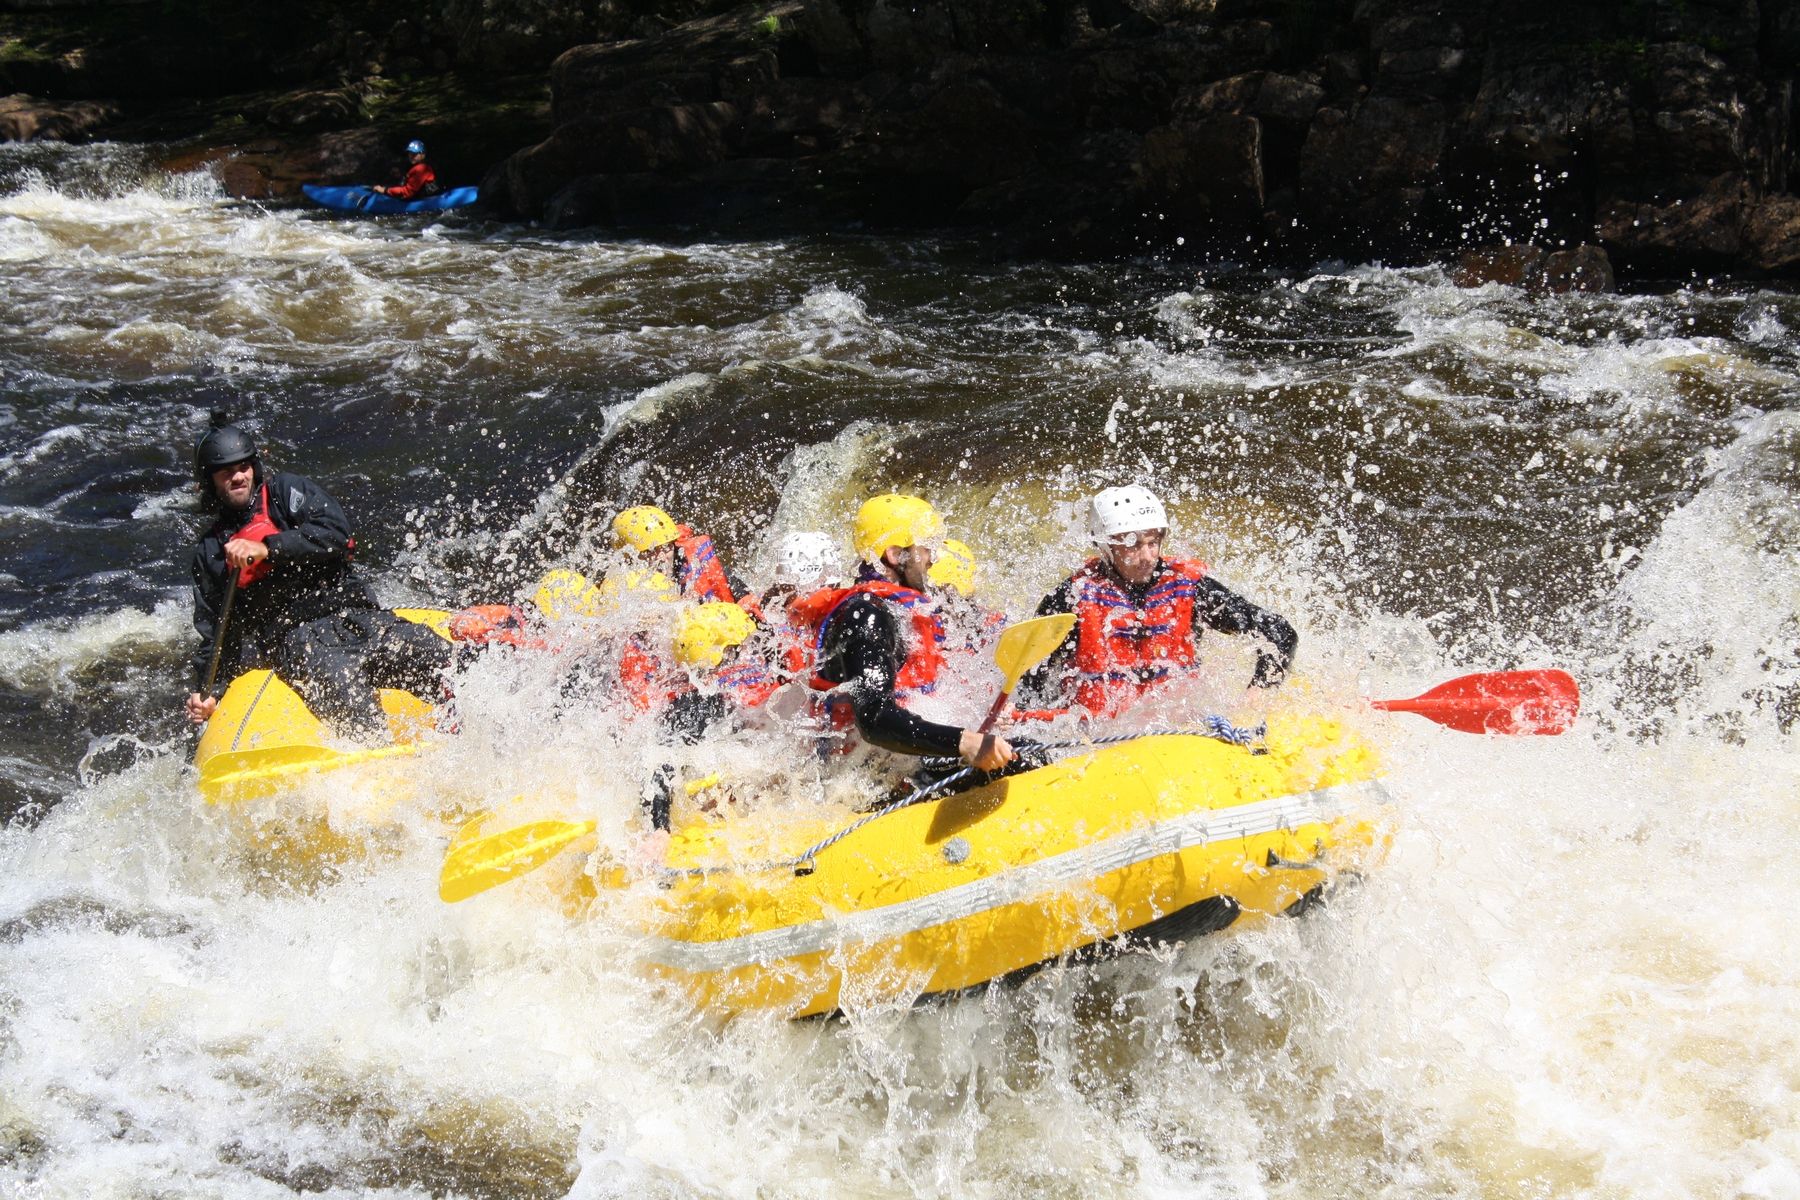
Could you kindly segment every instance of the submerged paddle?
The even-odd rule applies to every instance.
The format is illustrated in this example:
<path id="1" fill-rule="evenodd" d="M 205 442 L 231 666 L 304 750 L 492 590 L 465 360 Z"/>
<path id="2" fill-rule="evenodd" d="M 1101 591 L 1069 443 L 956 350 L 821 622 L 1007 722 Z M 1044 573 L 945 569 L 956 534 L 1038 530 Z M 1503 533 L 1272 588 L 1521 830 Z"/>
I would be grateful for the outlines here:
<path id="1" fill-rule="evenodd" d="M 440 898 L 447 903 L 456 903 L 527 873 L 555 858 L 564 848 L 597 829 L 595 821 L 541 820 L 485 836 L 480 830 L 488 818 L 486 814 L 468 823 L 459 831 L 448 850 L 440 877 Z"/>
<path id="2" fill-rule="evenodd" d="M 995 649 L 995 662 L 1004 676 L 1004 686 L 978 730 L 983 735 L 992 729 L 1023 676 L 1046 658 L 1064 642 L 1077 620 L 1073 612 L 1029 619 L 1009 626 L 1002 632 Z"/>
<path id="3" fill-rule="evenodd" d="M 1379 710 L 1413 713 L 1458 731 L 1477 734 L 1528 735 L 1555 735 L 1566 731 L 1573 723 L 1580 709 L 1579 687 L 1573 677 L 1559 669 L 1535 669 L 1471 674 L 1452 679 L 1411 699 L 1369 700 L 1370 706 Z"/>

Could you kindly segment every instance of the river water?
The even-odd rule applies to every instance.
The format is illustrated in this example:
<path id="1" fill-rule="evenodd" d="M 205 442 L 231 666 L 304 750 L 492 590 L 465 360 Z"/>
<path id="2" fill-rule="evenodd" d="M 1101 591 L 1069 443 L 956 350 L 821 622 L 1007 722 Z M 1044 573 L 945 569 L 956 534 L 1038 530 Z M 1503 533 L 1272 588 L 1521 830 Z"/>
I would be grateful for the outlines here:
<path id="1" fill-rule="evenodd" d="M 1800 1197 L 1800 950 L 1786 930 L 1800 850 L 1800 299 L 1790 291 L 1706 280 L 1628 295 L 1536 297 L 1503 287 L 1457 288 L 1443 270 L 1344 262 L 1286 271 L 1165 262 L 997 263 L 980 243 L 838 235 L 774 241 L 628 242 L 467 221 L 351 221 L 225 202 L 207 177 L 161 177 L 132 148 L 0 148 L 0 1120 L 0 1193 L 25 1196 L 627 1196 Z M 398 817 L 377 848 L 299 871 L 258 850 L 243 821 L 199 803 L 182 722 L 193 440 L 222 397 L 262 432 L 272 460 L 322 481 L 357 518 L 362 562 L 387 603 L 500 599 L 592 549 L 591 535 L 621 504 L 656 501 L 705 530 L 755 579 L 779 531 L 841 528 L 864 495 L 895 488 L 928 494 L 980 556 L 985 594 L 1017 618 L 1081 556 L 1075 508 L 1098 485 L 1142 480 L 1172 501 L 1176 545 L 1302 629 L 1297 696 L 1352 711 L 1358 694 L 1407 695 L 1462 671 L 1559 664 L 1583 682 L 1584 718 L 1562 738 L 1475 738 L 1400 716 L 1357 718 L 1387 759 L 1399 817 L 1387 866 L 1308 919 L 1040 974 L 1024 984 L 925 1007 L 869 1005 L 814 1022 L 700 1014 L 632 970 L 628 939 L 602 921 L 567 920 L 525 881 L 452 908 L 435 899 L 443 829 Z M 407 786 L 499 794 L 545 772 L 628 815 L 635 770 L 595 728 L 530 717 L 542 681 L 492 668 L 465 689 L 470 748 Z M 1248 655 L 1221 644 L 1218 679 L 1242 678 Z M 352 807 L 352 783 L 332 782 L 310 801 Z"/>

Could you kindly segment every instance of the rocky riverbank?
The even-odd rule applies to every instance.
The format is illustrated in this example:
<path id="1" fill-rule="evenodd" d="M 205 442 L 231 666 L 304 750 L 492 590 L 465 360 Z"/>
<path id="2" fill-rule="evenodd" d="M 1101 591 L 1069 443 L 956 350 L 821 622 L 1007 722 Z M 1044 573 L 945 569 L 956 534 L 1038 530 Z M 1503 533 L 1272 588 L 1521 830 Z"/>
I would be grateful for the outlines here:
<path id="1" fill-rule="evenodd" d="M 283 39 L 220 27 L 270 87 L 236 109 L 242 128 L 202 127 L 189 157 L 221 156 L 221 174 L 239 194 L 285 195 L 302 177 L 344 182 L 390 166 L 394 140 L 423 130 L 448 175 L 483 174 L 484 198 L 496 214 L 561 227 L 749 229 L 950 226 L 995 233 L 1006 247 L 1028 252 L 1439 257 L 1521 241 L 1545 248 L 1542 257 L 1484 251 L 1463 262 L 1471 277 L 1514 277 L 1551 286 L 1599 284 L 1613 265 L 1634 273 L 1800 274 L 1796 70 L 1800 55 L 1800 0 L 1630 0 L 1606 6 L 1401 0 L 965 0 L 904 6 L 877 0 L 785 0 L 709 10 L 506 0 L 447 5 L 434 15 L 318 2 L 302 4 Z M 142 98 L 179 93 L 174 78 L 114 72 L 44 90 L 38 136 L 156 136 Z M 17 52 L 0 56 L 0 88 L 28 92 Z M 26 129 L 34 103 L 14 98 L 0 131 Z"/>

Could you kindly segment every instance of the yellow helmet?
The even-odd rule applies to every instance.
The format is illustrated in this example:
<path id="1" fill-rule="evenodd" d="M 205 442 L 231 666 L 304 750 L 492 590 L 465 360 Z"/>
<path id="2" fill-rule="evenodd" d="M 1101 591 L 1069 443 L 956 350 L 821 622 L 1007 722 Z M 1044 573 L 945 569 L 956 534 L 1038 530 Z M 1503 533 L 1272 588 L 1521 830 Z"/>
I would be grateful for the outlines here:
<path id="1" fill-rule="evenodd" d="M 927 576 L 930 583 L 954 588 L 961 595 L 967 597 L 974 593 L 976 564 L 972 549 L 964 542 L 954 539 L 948 539 L 943 542 L 940 553 L 934 557 Z"/>
<path id="2" fill-rule="evenodd" d="M 542 616 L 553 621 L 577 617 L 596 617 L 602 612 L 600 593 L 581 572 L 567 569 L 557 569 L 548 572 L 542 577 L 533 597 L 533 602 Z"/>
<path id="3" fill-rule="evenodd" d="M 744 609 L 733 603 L 713 601 L 686 609 L 679 617 L 674 638 L 674 655 L 677 662 L 685 666 L 716 667 L 722 660 L 727 650 L 744 642 L 756 630 L 756 623 Z"/>
<path id="4" fill-rule="evenodd" d="M 600 611 L 609 611 L 626 602 L 637 602 L 647 599 L 670 604 L 679 598 L 679 590 L 673 581 L 661 572 L 639 569 L 627 569 L 609 574 L 597 589 Z"/>
<path id="5" fill-rule="evenodd" d="M 889 548 L 931 543 L 941 540 L 945 532 L 944 521 L 929 503 L 917 497 L 890 493 L 871 498 L 860 507 L 853 525 L 854 548 L 859 557 L 868 562 L 877 562 Z"/>
<path id="6" fill-rule="evenodd" d="M 623 510 L 613 520 L 611 527 L 616 546 L 644 553 L 678 539 L 679 531 L 672 517 L 662 509 L 654 506 L 637 506 Z"/>

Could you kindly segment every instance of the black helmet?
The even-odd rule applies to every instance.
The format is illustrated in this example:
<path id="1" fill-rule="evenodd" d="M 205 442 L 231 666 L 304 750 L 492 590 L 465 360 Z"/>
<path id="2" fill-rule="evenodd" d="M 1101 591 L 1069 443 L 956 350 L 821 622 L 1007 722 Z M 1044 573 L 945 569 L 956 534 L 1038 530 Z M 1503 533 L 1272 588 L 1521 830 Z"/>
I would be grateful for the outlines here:
<path id="1" fill-rule="evenodd" d="M 258 449 L 254 438 L 240 426 L 230 423 L 228 415 L 224 410 L 213 410 L 209 430 L 197 441 L 195 449 L 195 470 L 197 478 L 204 482 L 210 478 L 211 472 L 221 467 L 249 460 L 255 462 L 260 473 Z"/>

